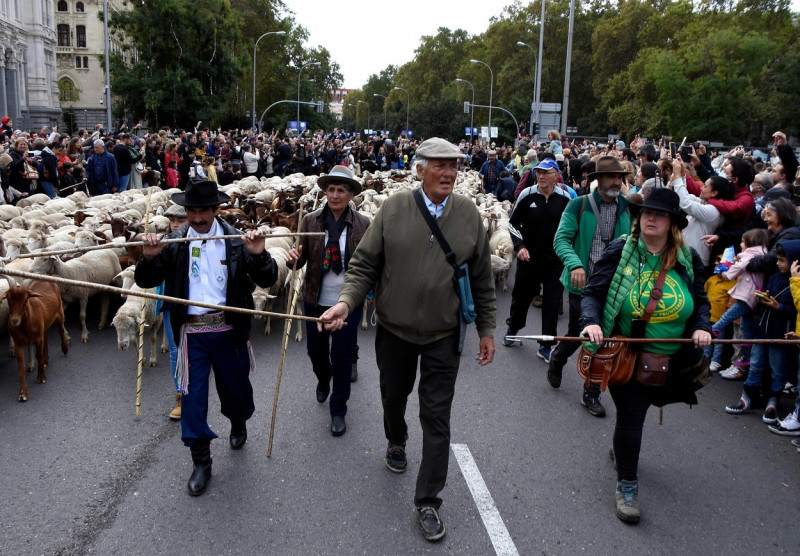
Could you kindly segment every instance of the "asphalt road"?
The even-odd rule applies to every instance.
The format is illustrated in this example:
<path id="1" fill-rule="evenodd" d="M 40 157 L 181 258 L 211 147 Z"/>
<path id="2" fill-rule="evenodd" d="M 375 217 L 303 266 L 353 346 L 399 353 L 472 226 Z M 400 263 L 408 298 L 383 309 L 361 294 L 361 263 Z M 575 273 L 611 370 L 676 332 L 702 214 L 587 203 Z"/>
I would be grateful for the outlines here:
<path id="1" fill-rule="evenodd" d="M 463 356 L 452 417 L 452 442 L 460 454 L 469 453 L 476 467 L 463 469 L 452 456 L 442 512 L 448 535 L 435 545 L 422 540 L 412 511 L 415 477 L 422 448 L 415 396 L 409 402 L 409 471 L 400 476 L 390 472 L 383 465 L 385 445 L 374 351 L 374 328 L 360 334 L 360 378 L 353 386 L 345 436 L 331 437 L 327 405 L 318 405 L 304 344 L 290 342 L 280 393 L 272 458 L 266 457 L 281 335 L 261 336 L 261 323 L 254 324 L 256 414 L 249 424 L 249 440 L 244 449 L 235 453 L 226 446 L 229 427 L 212 392 L 209 420 L 221 440 L 212 443 L 213 477 L 205 496 L 189 498 L 184 487 L 191 470 L 189 451 L 181 445 L 179 425 L 166 419 L 174 398 L 167 357 L 160 354 L 158 367 L 145 369 L 141 416 L 135 416 L 136 356 L 117 349 L 114 329 L 97 331 L 97 303 L 89 304 L 90 343 L 81 345 L 75 307 L 68 310 L 68 329 L 73 339 L 69 356 L 62 356 L 53 330 L 47 384 L 36 384 L 29 374 L 30 401 L 18 404 L 15 362 L 3 353 L 0 368 L 0 555 L 168 554 L 493 554 L 497 548 L 511 554 L 795 554 L 800 543 L 800 456 L 788 439 L 769 433 L 758 415 L 728 416 L 722 408 L 737 399 L 741 384 L 715 380 L 699 394 L 699 406 L 667 406 L 660 426 L 656 408 L 647 417 L 640 467 L 641 523 L 632 527 L 615 518 L 613 497 L 615 474 L 608 456 L 614 424 L 614 406 L 606 394 L 607 419 L 592 418 L 579 404 L 580 380 L 570 363 L 559 391 L 546 385 L 546 365 L 536 357 L 536 343 L 506 348 L 500 345 L 511 294 L 498 291 L 497 355 L 493 364 L 481 369 L 474 360 L 478 341 L 472 328 Z M 528 333 L 539 331 L 539 309 L 530 309 Z M 482 481 L 490 496 L 471 493 Z M 789 401 L 782 401 L 781 416 L 790 409 Z"/>

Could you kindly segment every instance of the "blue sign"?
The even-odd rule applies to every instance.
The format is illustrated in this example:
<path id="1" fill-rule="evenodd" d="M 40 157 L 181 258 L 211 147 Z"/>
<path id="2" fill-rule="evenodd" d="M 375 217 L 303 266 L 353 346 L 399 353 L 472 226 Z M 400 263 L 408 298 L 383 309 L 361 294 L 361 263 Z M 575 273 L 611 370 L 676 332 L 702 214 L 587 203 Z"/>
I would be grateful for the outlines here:
<path id="1" fill-rule="evenodd" d="M 289 129 L 297 131 L 298 127 L 297 125 L 297 121 L 289 121 L 288 123 L 288 127 Z M 300 130 L 301 132 L 306 131 L 307 127 L 307 122 L 305 121 L 300 121 Z"/>
<path id="2" fill-rule="evenodd" d="M 404 134 L 408 137 L 406 138 L 412 138 L 413 136 L 413 130 L 407 130 L 403 129 L 402 131 L 401 129 L 401 135 Z"/>
<path id="3" fill-rule="evenodd" d="M 474 127 L 472 128 L 471 129 L 469 126 L 465 127 L 465 135 L 471 135 L 476 136 L 474 135 L 479 135 L 479 129 Z M 472 133 L 469 132 L 472 131 Z"/>

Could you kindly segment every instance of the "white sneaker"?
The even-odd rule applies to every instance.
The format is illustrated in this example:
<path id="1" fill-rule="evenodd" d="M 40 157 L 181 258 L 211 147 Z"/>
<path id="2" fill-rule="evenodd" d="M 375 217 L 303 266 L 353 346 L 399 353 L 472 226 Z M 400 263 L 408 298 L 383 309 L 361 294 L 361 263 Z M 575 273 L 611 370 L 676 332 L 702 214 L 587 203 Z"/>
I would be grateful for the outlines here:
<path id="1" fill-rule="evenodd" d="M 719 376 L 724 379 L 729 380 L 744 380 L 746 377 L 746 373 L 742 369 L 732 365 L 732 366 L 720 372 Z"/>
<path id="2" fill-rule="evenodd" d="M 800 423 L 794 411 L 783 419 L 768 427 L 770 431 L 776 434 L 784 436 L 800 436 Z"/>
<path id="3" fill-rule="evenodd" d="M 716 372 L 720 370 L 721 366 L 721 364 L 717 362 L 712 361 L 710 364 L 709 368 L 711 372 Z"/>

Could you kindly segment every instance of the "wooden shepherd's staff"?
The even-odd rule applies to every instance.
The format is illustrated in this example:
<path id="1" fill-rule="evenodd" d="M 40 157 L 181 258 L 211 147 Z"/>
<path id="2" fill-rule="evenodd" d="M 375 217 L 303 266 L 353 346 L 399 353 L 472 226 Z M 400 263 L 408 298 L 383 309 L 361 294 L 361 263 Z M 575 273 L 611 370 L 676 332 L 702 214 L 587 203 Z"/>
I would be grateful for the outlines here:
<path id="1" fill-rule="evenodd" d="M 145 246 L 145 241 L 131 241 L 127 242 L 111 242 L 99 245 L 72 248 L 56 250 L 42 250 L 18 255 L 16 258 L 33 258 L 42 256 L 80 253 L 103 249 Z M 270 238 L 293 237 L 301 235 L 312 236 L 324 236 L 324 232 L 311 232 L 302 234 L 296 233 L 261 234 L 265 239 Z M 194 238 L 184 237 L 179 238 L 162 238 L 159 242 L 164 244 L 175 243 L 181 243 L 194 241 Z M 243 235 L 236 234 L 234 235 L 224 235 L 203 237 L 209 240 L 228 239 L 243 239 Z"/>
<path id="2" fill-rule="evenodd" d="M 271 457 L 279 393 L 286 353 L 288 346 L 288 340 L 293 322 L 289 318 L 285 324 L 285 328 L 283 337 L 275 390 L 273 402 L 267 457 Z M 295 261 L 292 268 L 290 288 L 287 298 L 287 309 L 286 314 L 291 316 L 294 312 L 299 288 L 297 288 L 295 283 L 296 279 L 297 261 Z M 303 206 L 301 203 L 298 216 L 298 233 L 302 227 L 303 211 Z M 295 244 L 295 249 L 299 243 L 299 238 Z"/>
<path id="3" fill-rule="evenodd" d="M 800 338 L 792 339 L 731 339 L 711 338 L 711 344 L 800 344 Z M 618 337 L 604 338 L 604 342 L 612 341 L 622 343 L 692 343 L 695 341 L 691 338 L 634 338 Z M 585 337 L 574 337 L 543 335 L 516 335 L 505 337 L 510 340 L 564 341 L 567 342 L 586 342 L 591 340 Z"/>
<path id="4" fill-rule="evenodd" d="M 140 320 L 138 340 L 138 355 L 137 378 L 136 398 L 135 402 L 136 414 L 139 417 L 141 408 L 141 399 L 142 381 L 144 357 L 144 340 L 145 324 L 147 303 L 143 301 L 140 316 Z M 144 234 L 148 233 L 149 218 L 151 210 L 151 198 L 152 190 L 148 190 L 146 205 L 146 216 L 144 224 Z"/>

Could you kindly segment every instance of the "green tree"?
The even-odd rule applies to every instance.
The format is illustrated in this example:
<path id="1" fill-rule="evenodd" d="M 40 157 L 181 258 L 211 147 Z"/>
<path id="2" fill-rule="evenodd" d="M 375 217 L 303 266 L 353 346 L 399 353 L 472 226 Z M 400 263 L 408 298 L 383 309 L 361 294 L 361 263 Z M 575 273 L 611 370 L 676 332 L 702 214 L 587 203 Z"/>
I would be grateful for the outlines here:
<path id="1" fill-rule="evenodd" d="M 156 125 L 166 124 L 192 126 L 198 119 L 213 125 L 217 123 L 226 111 L 232 87 L 246 69 L 247 54 L 236 48 L 240 36 L 240 20 L 233 14 L 229 0 L 153 0 L 146 2 L 128 2 L 129 10 L 109 14 L 110 29 L 118 36 L 132 62 L 126 63 L 120 54 L 112 56 L 111 63 L 112 88 L 124 103 L 126 112 L 136 119 L 147 119 Z"/>

